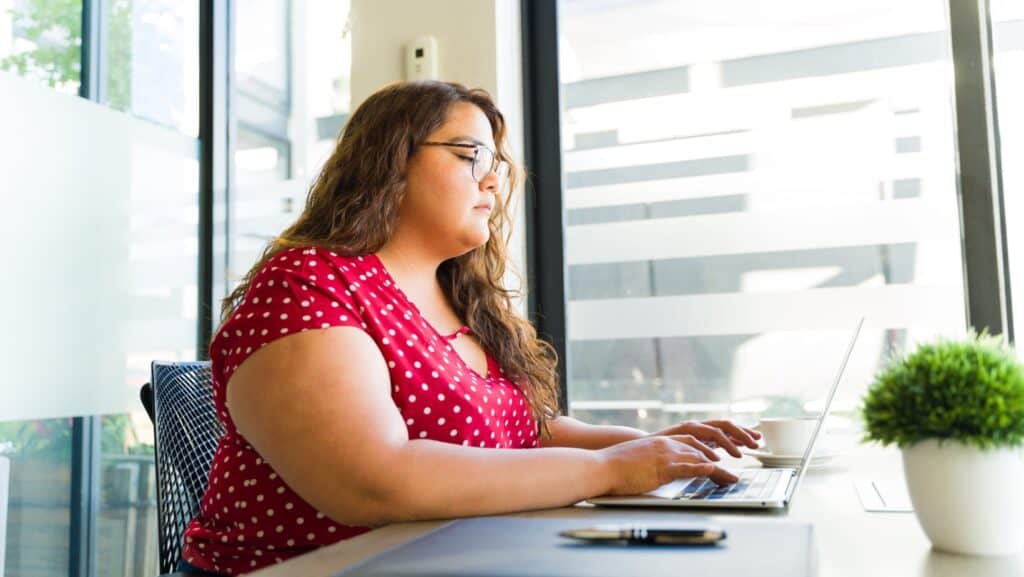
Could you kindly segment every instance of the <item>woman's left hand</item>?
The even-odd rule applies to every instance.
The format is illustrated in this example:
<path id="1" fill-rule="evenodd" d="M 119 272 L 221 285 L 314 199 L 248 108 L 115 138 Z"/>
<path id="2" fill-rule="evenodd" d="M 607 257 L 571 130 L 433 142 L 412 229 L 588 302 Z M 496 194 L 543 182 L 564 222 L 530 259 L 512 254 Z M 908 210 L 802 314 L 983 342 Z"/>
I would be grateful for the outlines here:
<path id="1" fill-rule="evenodd" d="M 732 456 L 737 458 L 743 456 L 736 445 L 742 445 L 755 449 L 759 446 L 757 440 L 762 436 L 758 431 L 737 425 L 730 420 L 710 420 L 702 422 L 694 421 L 686 421 L 654 433 L 648 436 L 688 435 L 710 448 L 723 448 Z"/>

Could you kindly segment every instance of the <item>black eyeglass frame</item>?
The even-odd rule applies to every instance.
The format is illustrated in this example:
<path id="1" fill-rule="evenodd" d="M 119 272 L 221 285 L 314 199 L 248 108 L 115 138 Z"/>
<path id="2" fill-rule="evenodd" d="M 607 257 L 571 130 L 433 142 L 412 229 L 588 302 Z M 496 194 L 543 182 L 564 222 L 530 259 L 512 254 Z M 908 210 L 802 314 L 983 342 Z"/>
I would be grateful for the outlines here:
<path id="1" fill-rule="evenodd" d="M 489 148 L 481 144 L 429 141 L 425 141 L 420 144 L 424 146 L 439 146 L 454 147 L 472 149 L 474 154 L 471 169 L 471 175 L 477 183 L 485 177 L 488 172 L 495 173 L 499 178 L 499 180 L 504 180 L 508 175 L 510 171 L 510 167 L 507 162 L 499 159 L 497 153 Z M 478 176 L 476 173 L 481 150 L 487 151 L 492 156 L 491 165 L 488 171 Z"/>

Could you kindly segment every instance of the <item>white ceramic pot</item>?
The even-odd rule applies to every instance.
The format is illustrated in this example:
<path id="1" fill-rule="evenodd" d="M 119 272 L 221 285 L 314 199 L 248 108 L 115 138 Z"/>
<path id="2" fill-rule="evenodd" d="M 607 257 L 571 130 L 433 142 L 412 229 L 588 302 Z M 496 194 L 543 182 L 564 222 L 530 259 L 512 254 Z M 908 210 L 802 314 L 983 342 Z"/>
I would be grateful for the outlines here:
<path id="1" fill-rule="evenodd" d="M 904 470 L 910 496 L 918 521 L 935 548 L 949 552 L 976 555 L 1004 555 L 1016 553 L 1024 549 L 1024 531 L 1020 530 L 1024 517 L 1024 492 L 1021 485 L 1024 480 L 1024 451 L 1020 448 L 982 450 L 953 441 L 926 440 L 902 451 Z"/>

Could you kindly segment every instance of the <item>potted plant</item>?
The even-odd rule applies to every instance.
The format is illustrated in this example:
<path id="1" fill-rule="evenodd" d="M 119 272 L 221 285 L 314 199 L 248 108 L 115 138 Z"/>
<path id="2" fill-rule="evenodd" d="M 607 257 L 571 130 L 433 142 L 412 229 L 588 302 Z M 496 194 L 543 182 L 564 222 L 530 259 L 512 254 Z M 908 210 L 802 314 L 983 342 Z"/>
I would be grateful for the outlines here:
<path id="1" fill-rule="evenodd" d="M 965 554 L 998 555 L 1015 553 L 1024 548 L 1024 532 L 1019 531 L 1024 515 L 1024 493 L 1020 489 L 1024 474 L 1024 369 L 1018 362 L 1013 349 L 1001 338 L 972 332 L 963 340 L 943 339 L 918 347 L 913 353 L 896 357 L 876 375 L 864 398 L 861 409 L 866 431 L 864 440 L 902 448 L 903 465 L 909 492 L 920 525 L 936 549 Z"/>

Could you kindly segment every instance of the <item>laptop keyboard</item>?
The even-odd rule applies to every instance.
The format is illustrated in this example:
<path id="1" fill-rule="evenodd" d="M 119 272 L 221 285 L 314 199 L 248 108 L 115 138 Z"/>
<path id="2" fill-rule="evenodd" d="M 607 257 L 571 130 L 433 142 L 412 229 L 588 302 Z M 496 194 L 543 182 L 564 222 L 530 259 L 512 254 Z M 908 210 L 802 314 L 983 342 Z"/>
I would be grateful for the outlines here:
<path id="1" fill-rule="evenodd" d="M 765 499 L 771 496 L 782 479 L 784 471 L 776 470 L 749 470 L 741 472 L 738 482 L 733 484 L 720 486 L 707 477 L 693 479 L 674 499 L 702 500 L 759 499 Z"/>

